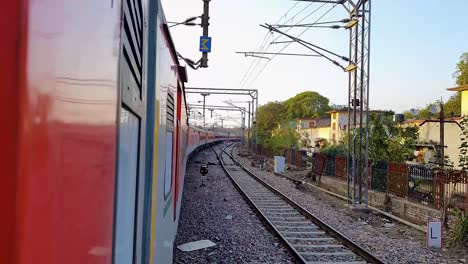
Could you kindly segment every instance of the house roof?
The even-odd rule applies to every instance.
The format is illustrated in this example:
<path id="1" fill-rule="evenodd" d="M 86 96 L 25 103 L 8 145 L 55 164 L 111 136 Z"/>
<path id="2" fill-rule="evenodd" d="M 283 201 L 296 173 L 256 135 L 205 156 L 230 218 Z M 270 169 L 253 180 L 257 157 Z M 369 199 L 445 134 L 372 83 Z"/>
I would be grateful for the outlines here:
<path id="1" fill-rule="evenodd" d="M 422 120 L 417 119 L 413 120 L 406 120 L 401 123 L 405 124 L 419 124 L 424 122 L 426 120 Z"/>
<path id="2" fill-rule="evenodd" d="M 459 92 L 463 91 L 468 90 L 468 85 L 462 85 L 460 86 L 449 88 L 446 90 L 453 91 L 461 91 Z"/>
<path id="3" fill-rule="evenodd" d="M 460 124 L 459 123 L 460 119 L 461 120 L 463 119 L 460 117 L 455 117 L 451 118 L 445 118 L 444 121 L 446 123 L 453 123 L 457 124 L 460 128 L 462 128 Z M 426 123 L 432 123 L 436 122 L 437 123 L 441 121 L 438 119 L 427 119 L 429 120 L 425 120 L 421 123 L 418 125 L 420 126 L 424 125 Z"/>
<path id="4" fill-rule="evenodd" d="M 440 122 L 440 120 L 438 119 L 415 119 L 413 120 L 406 120 L 401 123 L 404 124 L 417 124 L 421 126 L 422 125 L 429 122 Z M 451 118 L 446 118 L 445 117 L 444 122 L 449 123 L 457 123 L 463 119 L 460 117 L 449 117 Z"/>
<path id="5" fill-rule="evenodd" d="M 326 112 L 326 113 L 330 114 L 339 112 L 340 113 L 344 112 L 348 112 L 348 108 L 346 107 L 347 108 L 336 109 Z M 385 110 L 369 110 L 369 113 L 388 113 L 391 111 Z"/>

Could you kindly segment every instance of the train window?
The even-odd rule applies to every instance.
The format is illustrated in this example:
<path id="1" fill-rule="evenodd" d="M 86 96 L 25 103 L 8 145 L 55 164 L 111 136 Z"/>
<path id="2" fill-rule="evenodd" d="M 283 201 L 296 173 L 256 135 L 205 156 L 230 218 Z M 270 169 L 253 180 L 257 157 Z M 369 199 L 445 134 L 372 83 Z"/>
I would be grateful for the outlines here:
<path id="1" fill-rule="evenodd" d="M 172 165 L 173 157 L 173 146 L 174 124 L 174 99 L 173 95 L 169 92 L 167 97 L 166 122 L 167 131 L 166 134 L 166 156 L 164 184 L 164 196 L 166 200 L 170 196 L 172 188 L 172 173 L 173 169 Z"/>

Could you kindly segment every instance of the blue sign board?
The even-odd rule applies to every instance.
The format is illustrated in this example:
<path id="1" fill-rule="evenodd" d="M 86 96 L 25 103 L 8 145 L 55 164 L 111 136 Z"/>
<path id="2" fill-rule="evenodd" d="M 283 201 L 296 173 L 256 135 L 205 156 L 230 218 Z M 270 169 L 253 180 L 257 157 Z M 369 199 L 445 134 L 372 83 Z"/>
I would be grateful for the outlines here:
<path id="1" fill-rule="evenodd" d="M 200 42 L 199 51 L 201 52 L 205 52 L 210 53 L 211 51 L 211 37 L 200 36 Z"/>

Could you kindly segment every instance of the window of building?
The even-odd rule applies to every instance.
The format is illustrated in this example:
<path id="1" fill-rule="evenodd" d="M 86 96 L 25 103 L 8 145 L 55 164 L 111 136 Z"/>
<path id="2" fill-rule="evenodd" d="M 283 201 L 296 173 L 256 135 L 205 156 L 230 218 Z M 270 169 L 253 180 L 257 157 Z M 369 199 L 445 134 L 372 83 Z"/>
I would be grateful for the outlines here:
<path id="1" fill-rule="evenodd" d="M 332 130 L 336 130 L 336 123 L 332 123 Z"/>

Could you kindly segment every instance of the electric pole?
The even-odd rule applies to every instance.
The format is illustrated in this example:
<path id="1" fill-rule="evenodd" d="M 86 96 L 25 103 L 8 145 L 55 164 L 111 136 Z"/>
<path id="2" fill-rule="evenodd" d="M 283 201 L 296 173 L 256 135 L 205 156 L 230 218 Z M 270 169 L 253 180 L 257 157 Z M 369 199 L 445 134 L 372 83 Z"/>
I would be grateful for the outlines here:
<path id="1" fill-rule="evenodd" d="M 205 115 L 205 108 L 206 96 L 211 95 L 208 93 L 201 93 L 201 94 L 203 97 L 203 127 L 205 130 L 205 124 L 206 120 Z"/>
<path id="2" fill-rule="evenodd" d="M 209 24 L 209 4 L 210 0 L 203 0 L 204 5 L 203 6 L 203 12 L 201 25 L 203 29 L 203 37 L 207 37 L 209 36 L 208 32 Z M 209 67 L 208 66 L 208 52 L 202 52 L 202 57 L 200 67 L 205 68 Z"/>
<path id="3" fill-rule="evenodd" d="M 341 28 L 349 29 L 349 57 L 343 57 L 310 43 L 280 31 L 277 26 L 267 25 L 263 27 L 285 36 L 298 43 L 343 69 L 348 74 L 348 101 L 347 124 L 346 128 L 348 137 L 347 160 L 346 165 L 347 191 L 348 201 L 354 205 L 364 204 L 367 209 L 368 203 L 368 187 L 370 171 L 369 168 L 369 124 L 369 95 L 370 49 L 371 7 L 371 0 L 295 0 L 300 1 L 333 4 L 332 9 L 339 4 L 348 13 L 349 17 L 338 22 L 348 23 L 344 26 L 331 26 L 336 29 Z M 324 54 L 331 54 L 351 63 L 346 68 Z M 296 25 L 292 26 L 318 26 L 314 24 Z M 290 27 L 290 25 L 280 25 L 280 27 Z M 257 55 L 248 52 L 244 54 Z"/>
<path id="4" fill-rule="evenodd" d="M 439 155 L 440 155 L 439 159 L 439 163 L 440 167 L 444 167 L 445 163 L 445 157 L 444 150 L 445 146 L 444 139 L 444 111 L 442 99 L 441 98 L 440 105 L 440 148 Z"/>

